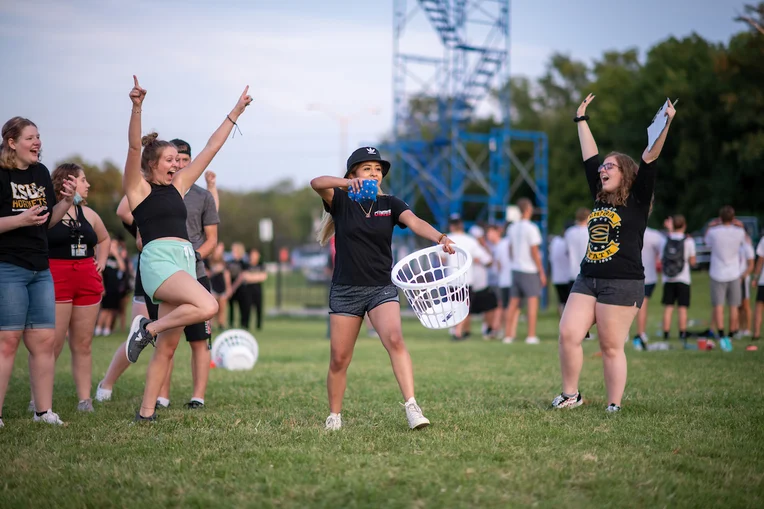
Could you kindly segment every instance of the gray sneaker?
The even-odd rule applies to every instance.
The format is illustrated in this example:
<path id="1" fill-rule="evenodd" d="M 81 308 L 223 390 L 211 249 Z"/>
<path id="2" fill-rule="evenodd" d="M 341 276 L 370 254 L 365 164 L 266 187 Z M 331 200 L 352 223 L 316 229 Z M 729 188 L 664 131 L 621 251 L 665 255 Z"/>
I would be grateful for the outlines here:
<path id="1" fill-rule="evenodd" d="M 35 412 L 36 410 L 34 400 L 30 400 L 27 410 L 29 412 Z"/>
<path id="2" fill-rule="evenodd" d="M 82 400 L 78 402 L 77 410 L 81 412 L 87 412 L 91 413 L 95 411 L 93 406 L 92 399 L 85 399 L 87 400 Z"/>
<path id="3" fill-rule="evenodd" d="M 143 316 L 139 315 L 133 320 L 125 346 L 127 359 L 131 363 L 137 362 L 139 356 L 142 351 L 149 343 L 155 346 L 155 338 L 144 328 L 152 321 Z"/>

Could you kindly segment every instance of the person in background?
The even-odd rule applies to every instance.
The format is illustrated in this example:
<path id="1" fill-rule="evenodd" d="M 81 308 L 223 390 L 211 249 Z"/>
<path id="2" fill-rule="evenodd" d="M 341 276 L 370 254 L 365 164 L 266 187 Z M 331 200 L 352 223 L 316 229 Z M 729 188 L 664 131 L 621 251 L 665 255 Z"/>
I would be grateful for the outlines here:
<path id="1" fill-rule="evenodd" d="M 510 297 L 510 304 L 507 313 L 509 317 L 513 317 L 519 310 L 521 299 L 526 299 L 528 314 L 528 331 L 525 343 L 538 345 L 540 341 L 536 334 L 539 300 L 547 281 L 540 250 L 542 240 L 539 228 L 531 221 L 534 211 L 532 202 L 526 198 L 521 198 L 517 204 L 521 213 L 521 219 L 510 226 L 507 233 L 510 238 L 510 254 L 513 284 Z M 506 344 L 511 344 L 514 340 L 517 322 L 513 320 L 505 332 L 505 338 L 501 341 Z"/>
<path id="2" fill-rule="evenodd" d="M 239 307 L 240 325 L 243 329 L 248 329 L 249 316 L 251 305 L 251 297 L 243 283 L 243 274 L 249 270 L 249 265 L 245 258 L 246 251 L 243 243 L 239 242 L 234 242 L 231 247 L 231 259 L 227 265 L 231 276 L 232 284 L 232 295 L 229 301 L 229 324 L 233 325 L 234 321 L 234 302 Z"/>
<path id="3" fill-rule="evenodd" d="M 119 242 L 114 236 L 109 235 L 111 239 L 110 244 L 108 257 L 102 275 L 104 293 L 101 303 L 101 308 L 96 322 L 94 336 L 110 336 L 113 330 L 119 310 L 121 294 L 121 282 L 127 269 L 124 258 L 121 254 L 119 246 Z"/>
<path id="4" fill-rule="evenodd" d="M 705 235 L 705 243 L 710 247 L 711 255 L 709 274 L 711 281 L 711 300 L 714 316 L 714 322 L 718 332 L 720 348 L 727 353 L 732 350 L 732 344 L 730 338 L 734 336 L 739 326 L 739 316 L 738 311 L 742 301 L 740 263 L 740 251 L 745 241 L 746 232 L 741 223 L 735 220 L 735 213 L 733 208 L 728 205 L 721 208 L 718 219 L 710 223 Z M 729 328 L 725 334 L 724 323 L 724 309 L 725 303 L 729 308 Z"/>
<path id="5" fill-rule="evenodd" d="M 262 284 L 267 278 L 267 273 L 261 261 L 261 254 L 258 249 L 252 248 L 249 252 L 249 268 L 245 273 L 243 277 L 246 290 L 250 296 L 250 301 L 255 310 L 255 325 L 257 330 L 262 330 L 262 324 L 263 298 Z M 246 318 L 242 317 L 242 323 L 246 322 L 248 330 L 249 327 L 249 312 Z"/>
<path id="6" fill-rule="evenodd" d="M 642 350 L 646 349 L 646 343 L 650 340 L 646 331 L 647 325 L 649 299 L 651 298 L 658 280 L 658 265 L 661 258 L 662 250 L 665 239 L 657 230 L 647 227 L 645 230 L 641 255 L 644 268 L 645 280 L 645 295 L 641 306 L 637 315 L 637 332 L 634 337 L 633 342 L 635 349 Z"/>
<path id="7" fill-rule="evenodd" d="M 569 255 L 567 243 L 562 235 L 554 235 L 549 242 L 549 259 L 552 283 L 555 287 L 558 298 L 558 314 L 561 316 L 569 295 L 571 277 L 570 273 L 571 267 L 571 261 Z"/>
<path id="8" fill-rule="evenodd" d="M 469 287 L 470 303 L 469 315 L 460 323 L 453 328 L 452 340 L 459 341 L 470 337 L 471 314 L 481 314 L 486 310 L 484 306 L 492 304 L 485 301 L 486 294 L 476 295 L 482 291 L 487 290 L 487 275 L 485 267 L 492 262 L 491 254 L 471 235 L 465 232 L 462 217 L 458 214 L 452 214 L 449 219 L 449 238 L 461 248 L 470 253 L 474 259 L 466 275 L 466 280 Z M 455 261 L 449 257 L 447 263 Z"/>
<path id="9" fill-rule="evenodd" d="M 220 242 L 208 259 L 209 269 L 208 269 L 212 295 L 218 300 L 219 310 L 215 320 L 216 326 L 221 330 L 229 328 L 226 318 L 228 301 L 232 294 L 232 287 L 231 274 L 224 259 L 225 247 L 224 243 Z"/>
<path id="10" fill-rule="evenodd" d="M 513 321 L 507 314 L 510 298 L 512 282 L 512 273 L 510 255 L 510 239 L 506 234 L 509 228 L 508 224 L 504 230 L 504 235 L 494 248 L 494 260 L 497 265 L 499 277 L 498 281 L 500 296 L 500 310 L 499 314 L 500 325 L 496 327 L 498 337 L 503 337 L 503 330 L 500 336 L 498 334 L 503 325 L 504 330 L 509 329 L 508 323 Z M 516 321 L 519 316 L 519 309 L 514 318 Z"/>
<path id="11" fill-rule="evenodd" d="M 741 304 L 739 308 L 739 330 L 734 339 L 739 339 L 751 336 L 751 320 L 750 297 L 751 274 L 753 270 L 754 266 L 755 253 L 750 236 L 746 234 L 745 241 L 741 247 L 739 255 L 740 259 L 741 285 Z"/>
<path id="12" fill-rule="evenodd" d="M 501 285 L 501 270 L 499 258 L 499 247 L 502 242 L 502 229 L 500 225 L 492 224 L 486 228 L 486 245 L 494 260 L 489 268 L 489 287 L 494 294 L 497 301 L 495 310 L 486 313 L 487 335 L 487 339 L 499 338 L 500 331 L 502 324 L 504 306 L 500 289 Z"/>
<path id="13" fill-rule="evenodd" d="M 759 241 L 756 250 L 757 259 L 755 264 L 755 268 L 753 272 L 752 285 L 757 286 L 757 291 L 755 309 L 754 327 L 752 337 L 752 343 L 746 349 L 752 351 L 758 350 L 758 342 L 760 338 L 762 321 L 764 314 L 764 236 Z"/>
<path id="14" fill-rule="evenodd" d="M 696 249 L 694 240 L 686 234 L 686 221 L 684 215 L 676 215 L 664 224 L 670 228 L 661 248 L 661 259 L 663 290 L 662 303 L 664 307 L 663 322 L 663 330 L 664 340 L 669 340 L 673 310 L 677 307 L 679 336 L 680 340 L 686 344 L 687 336 L 688 311 L 691 300 L 691 267 L 696 264 Z"/>

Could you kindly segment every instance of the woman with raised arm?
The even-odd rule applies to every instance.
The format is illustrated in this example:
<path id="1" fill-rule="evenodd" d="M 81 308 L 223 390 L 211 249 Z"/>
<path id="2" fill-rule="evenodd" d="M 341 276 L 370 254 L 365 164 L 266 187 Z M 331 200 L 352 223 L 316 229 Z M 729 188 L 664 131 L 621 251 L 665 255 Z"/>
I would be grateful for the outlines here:
<path id="1" fill-rule="evenodd" d="M 210 139 L 201 153 L 182 170 L 178 169 L 176 146 L 169 142 L 158 140 L 155 132 L 141 138 L 141 109 L 146 93 L 134 75 L 134 86 L 129 95 L 133 105 L 129 128 L 129 147 L 123 180 L 123 187 L 143 244 L 140 260 L 142 282 L 146 296 L 159 305 L 159 320 L 153 321 L 139 315 L 133 320 L 126 344 L 126 354 L 129 361 L 134 363 L 148 343 L 155 344 L 156 349 L 148 368 L 146 385 L 140 410 L 136 415 L 136 420 L 156 420 L 155 407 L 158 395 L 180 338 L 183 327 L 210 319 L 218 312 L 218 306 L 214 297 L 197 281 L 195 252 L 189 240 L 186 225 L 187 212 L 183 200 L 186 193 L 203 172 L 223 145 L 239 117 L 252 100 L 246 87 L 236 105 Z"/>
<path id="2" fill-rule="evenodd" d="M 55 169 L 52 175 L 53 187 L 58 199 L 62 198 L 63 185 L 71 176 L 76 178 L 77 186 L 74 201 L 64 217 L 59 223 L 48 230 L 50 268 L 54 280 L 56 317 L 55 342 L 56 359 L 60 356 L 67 338 L 71 354 L 72 373 L 78 397 L 78 411 L 92 412 L 91 388 L 92 360 L 91 349 L 95 327 L 104 288 L 102 276 L 109 254 L 111 240 L 102 220 L 95 211 L 85 205 L 90 185 L 81 166 L 66 162 Z"/>
<path id="3" fill-rule="evenodd" d="M 347 162 L 347 170 L 344 177 L 323 176 L 312 179 L 311 186 L 321 196 L 326 213 L 319 236 L 320 244 L 325 245 L 336 232 L 336 260 L 330 293 L 330 316 L 331 356 L 327 382 L 330 414 L 325 423 L 326 430 L 338 430 L 342 428 L 341 409 L 346 387 L 347 371 L 362 322 L 366 313 L 389 355 L 394 373 L 405 402 L 404 406 L 409 428 L 416 429 L 426 427 L 430 422 L 423 414 L 414 397 L 414 383 L 412 361 L 402 336 L 398 289 L 390 282 L 393 263 L 391 242 L 394 226 L 409 227 L 417 235 L 441 246 L 445 252 L 453 254 L 452 241 L 413 213 L 405 202 L 391 195 L 379 194 L 376 200 L 354 201 L 349 197 L 348 189 L 360 191 L 365 180 L 376 180 L 378 187 L 390 168 L 390 163 L 382 159 L 375 147 L 362 147 L 353 152 Z"/>
<path id="4" fill-rule="evenodd" d="M 14 116 L 3 125 L 0 147 L 0 427 L 3 427 L 2 408 L 14 364 L 15 355 L 22 338 L 29 352 L 29 367 L 35 410 L 34 421 L 60 425 L 62 421 L 52 410 L 52 403 L 55 361 L 54 349 L 56 312 L 54 283 L 49 268 L 47 230 L 60 221 L 72 205 L 77 181 L 72 176 L 63 181 L 58 203 L 49 171 L 40 161 L 41 141 L 37 126 L 29 119 Z"/>
<path id="5" fill-rule="evenodd" d="M 609 412 L 619 412 L 628 370 L 623 344 L 644 297 L 644 269 L 641 259 L 641 252 L 656 179 L 656 160 L 662 150 L 675 109 L 669 100 L 666 112 L 667 124 L 655 143 L 644 150 L 639 165 L 628 155 L 612 151 L 601 164 L 596 144 L 587 122 L 589 118 L 585 111 L 595 96 L 589 94 L 580 105 L 575 116 L 589 190 L 595 203 L 588 220 L 589 244 L 586 255 L 581 263 L 581 271 L 574 283 L 560 322 L 559 352 L 562 376 L 562 393 L 552 401 L 553 408 L 573 408 L 583 403 L 578 384 L 583 362 L 582 340 L 596 322 L 602 355 Z"/>

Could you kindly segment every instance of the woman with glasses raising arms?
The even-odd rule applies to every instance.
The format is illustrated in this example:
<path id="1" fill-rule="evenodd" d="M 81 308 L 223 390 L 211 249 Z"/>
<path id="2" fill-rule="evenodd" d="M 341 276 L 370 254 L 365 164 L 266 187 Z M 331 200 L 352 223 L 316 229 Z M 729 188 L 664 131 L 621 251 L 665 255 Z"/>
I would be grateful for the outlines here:
<path id="1" fill-rule="evenodd" d="M 595 203 L 588 220 L 589 244 L 586 254 L 581 263 L 581 271 L 574 283 L 560 323 L 559 352 L 562 376 L 562 393 L 552 401 L 553 408 L 574 408 L 584 402 L 577 386 L 583 362 L 582 340 L 596 322 L 602 355 L 609 412 L 619 412 L 626 383 L 627 367 L 624 346 L 631 325 L 644 299 L 644 269 L 641 258 L 643 239 L 651 206 L 656 176 L 655 161 L 661 153 L 675 109 L 669 100 L 666 112 L 667 124 L 653 146 L 645 148 L 639 165 L 628 155 L 613 151 L 601 162 L 596 143 L 588 125 L 586 111 L 594 96 L 590 93 L 580 105 L 575 116 L 589 190 Z"/>
<path id="2" fill-rule="evenodd" d="M 103 289 L 102 274 L 109 255 L 110 238 L 102 220 L 96 212 L 85 205 L 90 187 L 82 167 L 76 164 L 66 163 L 57 167 L 52 174 L 53 188 L 59 201 L 64 182 L 76 178 L 76 187 L 73 202 L 61 221 L 48 230 L 49 260 L 54 284 L 56 317 L 55 324 L 55 355 L 57 360 L 62 351 L 67 336 L 72 359 L 72 371 L 79 400 L 78 411 L 93 412 L 92 401 L 90 397 L 92 364 L 91 348 L 95 324 L 99 311 Z"/>

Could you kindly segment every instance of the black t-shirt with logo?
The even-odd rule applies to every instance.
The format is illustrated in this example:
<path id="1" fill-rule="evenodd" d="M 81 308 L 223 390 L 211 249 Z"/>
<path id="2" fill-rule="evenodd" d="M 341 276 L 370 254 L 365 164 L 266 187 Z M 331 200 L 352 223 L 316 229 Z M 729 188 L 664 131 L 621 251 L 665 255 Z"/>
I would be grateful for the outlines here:
<path id="1" fill-rule="evenodd" d="M 393 264 L 392 249 L 391 245 L 393 230 L 396 225 L 402 228 L 407 227 L 399 222 L 400 214 L 410 209 L 405 202 L 391 195 L 380 195 L 375 202 L 360 203 L 351 200 L 346 191 L 335 188 L 331 206 L 323 201 L 325 210 L 331 214 L 335 224 L 336 248 L 336 256 L 332 282 L 336 284 L 364 286 L 382 286 L 391 284 L 391 273 Z"/>
<path id="2" fill-rule="evenodd" d="M 30 166 L 25 170 L 0 168 L 0 218 L 19 215 L 37 204 L 43 207 L 42 213 L 51 213 L 56 201 L 50 174 L 47 168 L 39 162 Z M 48 238 L 47 233 L 50 217 L 45 224 L 18 228 L 0 233 L 0 262 L 6 262 L 29 270 L 40 271 L 48 269 Z"/>
<path id="3" fill-rule="evenodd" d="M 595 203 L 588 220 L 589 242 L 586 255 L 581 264 L 581 274 L 586 277 L 613 279 L 644 280 L 644 270 L 641 255 L 645 231 L 655 184 L 656 174 L 655 163 L 640 162 L 638 173 L 625 206 L 614 206 L 597 199 L 597 195 L 601 188 L 599 172 L 600 159 L 598 154 L 584 162 L 588 184 Z"/>

